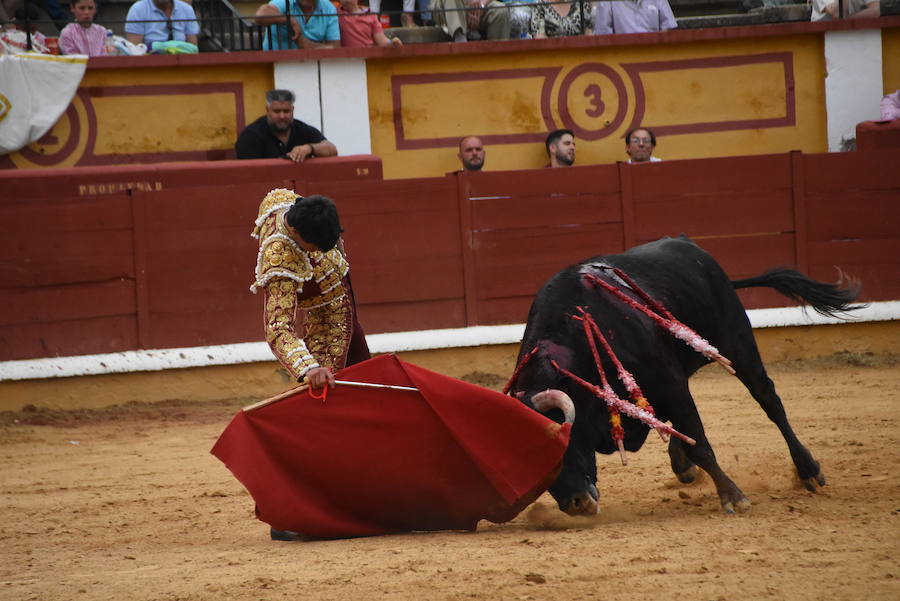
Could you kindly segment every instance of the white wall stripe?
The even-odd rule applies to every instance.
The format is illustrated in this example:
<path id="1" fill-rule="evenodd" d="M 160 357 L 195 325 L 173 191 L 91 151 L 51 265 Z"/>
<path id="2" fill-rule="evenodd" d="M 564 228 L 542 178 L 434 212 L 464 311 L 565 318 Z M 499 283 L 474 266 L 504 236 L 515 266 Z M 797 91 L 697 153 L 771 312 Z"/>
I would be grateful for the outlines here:
<path id="1" fill-rule="evenodd" d="M 252 342 L 226 345 L 150 350 L 142 350 L 117 353 L 0 362 L 0 381 L 21 380 L 148 371 L 272 361 L 274 357 L 265 342 Z M 486 345 L 518 343 L 524 332 L 524 324 L 402 332 L 370 335 L 366 339 L 372 352 L 377 353 L 468 347 Z M 852 319 L 829 318 L 800 307 L 751 310 L 747 312 L 752 326 L 758 328 L 817 325 L 896 320 L 900 319 L 900 301 L 873 303 L 854 313 Z"/>

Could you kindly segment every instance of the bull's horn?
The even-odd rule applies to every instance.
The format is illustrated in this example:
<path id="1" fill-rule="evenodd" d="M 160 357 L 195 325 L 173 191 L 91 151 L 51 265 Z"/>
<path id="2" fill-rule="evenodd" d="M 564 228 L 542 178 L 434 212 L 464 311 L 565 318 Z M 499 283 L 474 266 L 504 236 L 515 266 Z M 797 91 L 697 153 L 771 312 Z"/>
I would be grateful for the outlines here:
<path id="1" fill-rule="evenodd" d="M 575 409 L 574 404 L 570 397 L 562 391 L 554 389 L 548 389 L 532 396 L 531 403 L 536 410 L 541 413 L 545 413 L 554 408 L 560 409 L 563 413 L 564 417 L 566 423 L 573 423 L 575 419 Z"/>

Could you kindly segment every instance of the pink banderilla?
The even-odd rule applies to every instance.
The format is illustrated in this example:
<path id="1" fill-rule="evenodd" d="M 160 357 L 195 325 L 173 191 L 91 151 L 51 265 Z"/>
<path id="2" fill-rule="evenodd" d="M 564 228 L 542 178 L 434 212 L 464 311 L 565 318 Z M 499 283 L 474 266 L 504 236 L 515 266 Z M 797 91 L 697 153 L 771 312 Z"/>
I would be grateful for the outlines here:
<path id="1" fill-rule="evenodd" d="M 520 372 L 523 368 L 538 350 L 538 346 L 536 345 L 525 355 L 524 355 L 516 367 L 510 379 L 504 387 L 502 391 L 503 394 L 508 394 L 511 388 L 517 379 Z"/>
<path id="2" fill-rule="evenodd" d="M 696 445 L 696 440 L 681 433 L 672 427 L 659 420 L 648 412 L 627 401 L 618 398 L 615 394 L 609 395 L 600 387 L 584 380 L 573 373 L 560 366 L 555 360 L 551 360 L 552 365 L 558 370 L 606 402 L 608 406 L 613 407 L 618 411 L 638 420 L 657 430 L 675 436 L 691 445 Z"/>
<path id="3" fill-rule="evenodd" d="M 617 288 L 600 278 L 592 274 L 583 274 L 585 280 L 608 291 L 631 307 L 642 312 L 663 328 L 698 352 L 710 359 L 716 361 L 731 374 L 735 376 L 735 371 L 731 366 L 731 361 L 720 354 L 716 348 L 686 325 L 679 321 L 660 305 L 645 293 L 629 278 L 628 285 L 656 310 L 659 310 L 670 317 L 663 317 L 655 311 L 640 304 Z M 617 275 L 621 274 L 620 270 L 615 270 Z"/>

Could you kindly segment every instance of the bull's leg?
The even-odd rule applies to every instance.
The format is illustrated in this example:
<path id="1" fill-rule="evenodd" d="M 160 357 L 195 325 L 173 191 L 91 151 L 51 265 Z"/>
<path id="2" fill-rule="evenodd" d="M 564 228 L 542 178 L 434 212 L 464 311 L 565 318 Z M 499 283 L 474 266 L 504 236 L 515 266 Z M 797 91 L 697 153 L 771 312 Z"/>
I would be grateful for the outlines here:
<path id="1" fill-rule="evenodd" d="M 683 444 L 674 446 L 670 444 L 670 458 L 676 473 L 688 471 L 693 464 L 708 473 L 714 483 L 724 512 L 729 514 L 750 509 L 750 502 L 741 490 L 724 472 L 719 466 L 712 448 L 705 434 L 704 428 L 686 381 L 677 386 L 681 389 L 670 391 L 670 400 L 669 405 L 673 410 L 670 416 L 673 426 L 683 433 L 695 439 L 696 445 Z"/>
<path id="2" fill-rule="evenodd" d="M 684 447 L 684 442 L 674 436 L 669 439 L 668 451 L 672 470 L 680 482 L 685 483 L 692 483 L 695 479 L 698 472 L 696 465 L 687 457 Z"/>
<path id="3" fill-rule="evenodd" d="M 775 423 L 784 438 L 797 471 L 798 476 L 808 490 L 816 492 L 817 486 L 823 486 L 827 483 L 825 477 L 821 472 L 819 465 L 810 452 L 798 439 L 789 422 L 782 402 L 757 353 L 755 364 L 751 369 L 747 369 L 742 362 L 738 366 L 736 374 L 773 423 Z"/>

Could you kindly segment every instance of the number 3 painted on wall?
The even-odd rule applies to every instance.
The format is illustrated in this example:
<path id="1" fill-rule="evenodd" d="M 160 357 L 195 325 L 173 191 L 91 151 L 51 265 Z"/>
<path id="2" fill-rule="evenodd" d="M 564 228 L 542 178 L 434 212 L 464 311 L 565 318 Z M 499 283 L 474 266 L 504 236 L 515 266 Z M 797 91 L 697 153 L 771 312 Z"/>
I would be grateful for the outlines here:
<path id="1" fill-rule="evenodd" d="M 584 96 L 590 99 L 589 102 L 591 107 L 584 111 L 588 117 L 596 118 L 601 116 L 605 110 L 605 104 L 601 99 L 601 89 L 599 85 L 593 82 L 584 89 Z"/>

